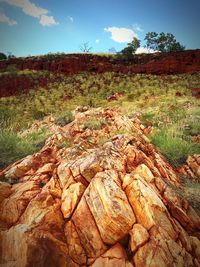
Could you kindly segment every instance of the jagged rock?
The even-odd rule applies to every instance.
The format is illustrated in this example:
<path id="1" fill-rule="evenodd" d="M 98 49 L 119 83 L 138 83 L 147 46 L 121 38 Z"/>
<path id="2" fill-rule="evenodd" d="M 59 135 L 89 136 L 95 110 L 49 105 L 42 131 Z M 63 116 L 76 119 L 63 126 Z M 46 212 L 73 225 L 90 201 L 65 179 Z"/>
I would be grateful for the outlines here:
<path id="1" fill-rule="evenodd" d="M 61 199 L 62 203 L 61 206 L 61 210 L 63 214 L 64 218 L 69 218 L 74 210 L 84 192 L 86 187 L 83 184 L 79 183 L 74 183 L 76 184 L 71 184 L 65 191 L 65 187 L 63 190 L 62 196 Z"/>
<path id="2" fill-rule="evenodd" d="M 29 203 L 40 191 L 40 189 L 37 182 L 32 181 L 28 181 L 26 182 L 17 184 L 13 185 L 13 186 L 9 195 L 2 201 L 1 208 L 1 220 L 5 222 L 9 225 L 15 224 L 17 222 Z"/>
<path id="3" fill-rule="evenodd" d="M 200 155 L 192 155 L 194 156 L 189 156 L 186 162 L 187 162 L 187 163 L 189 167 L 198 178 L 200 178 Z"/>
<path id="4" fill-rule="evenodd" d="M 94 267 L 107 267 L 105 266 L 114 267 L 133 267 L 133 265 L 127 260 L 127 256 L 125 251 L 122 246 L 118 243 L 112 247 L 97 259 L 91 266 Z"/>
<path id="5" fill-rule="evenodd" d="M 74 121 L 63 128 L 48 139 L 43 149 L 35 155 L 27 157 L 6 168 L 1 172 L 0 177 L 8 181 L 17 177 L 16 184 L 0 183 L 0 266 L 19 267 L 72 267 L 84 266 L 103 267 L 130 267 L 169 266 L 179 267 L 200 266 L 200 219 L 198 215 L 188 202 L 180 197 L 175 189 L 180 187 L 181 182 L 175 171 L 166 160 L 149 142 L 148 138 L 144 136 L 145 128 L 141 127 L 139 119 L 129 118 L 121 115 L 119 109 L 95 109 L 85 111 L 82 116 L 77 112 Z M 103 119 L 109 121 L 108 125 L 98 130 L 83 131 L 83 124 L 93 116 L 98 116 Z M 191 156 L 187 162 L 190 166 L 191 171 L 197 173 L 199 166 L 199 156 Z M 71 138 L 71 147 L 65 149 L 57 147 L 56 143 L 59 133 L 61 139 Z M 119 129 L 126 129 L 128 134 L 111 136 Z M 99 144 L 99 136 L 109 136 L 104 144 Z M 91 143 L 85 141 L 89 134 L 92 139 Z"/>
<path id="6" fill-rule="evenodd" d="M 189 155 L 186 161 L 186 164 L 178 168 L 177 169 L 178 173 L 179 173 L 183 176 L 189 177 L 191 180 L 200 181 L 200 155 L 191 155 L 190 157 Z"/>
<path id="7" fill-rule="evenodd" d="M 130 232 L 129 231 L 130 237 L 130 248 L 132 252 L 135 252 L 138 248 L 142 246 L 148 241 L 149 237 L 148 231 L 140 224 L 134 224 L 134 225 Z"/>
<path id="8" fill-rule="evenodd" d="M 125 236 L 132 227 L 135 222 L 135 217 L 133 212 L 128 202 L 127 198 L 120 185 L 120 181 L 116 172 L 114 171 L 105 171 L 105 172 L 97 174 L 90 184 L 85 192 L 85 196 L 87 203 L 94 218 L 102 239 L 104 243 L 109 245 L 114 244 L 119 240 Z"/>

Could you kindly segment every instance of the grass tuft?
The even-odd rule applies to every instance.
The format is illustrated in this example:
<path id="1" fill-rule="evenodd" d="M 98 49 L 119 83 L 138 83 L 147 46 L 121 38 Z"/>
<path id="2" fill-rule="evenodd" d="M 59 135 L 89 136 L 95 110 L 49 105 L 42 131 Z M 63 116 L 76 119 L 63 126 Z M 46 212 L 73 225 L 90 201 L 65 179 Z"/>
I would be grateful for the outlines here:
<path id="1" fill-rule="evenodd" d="M 195 154 L 199 154 L 200 152 L 200 145 L 195 144 L 185 140 L 177 136 L 173 136 L 167 129 L 163 129 L 160 131 L 158 131 L 150 137 L 151 142 L 157 147 L 158 147 L 160 152 L 165 156 L 172 165 L 176 167 L 182 164 L 184 164 L 189 154 L 190 155 Z"/>

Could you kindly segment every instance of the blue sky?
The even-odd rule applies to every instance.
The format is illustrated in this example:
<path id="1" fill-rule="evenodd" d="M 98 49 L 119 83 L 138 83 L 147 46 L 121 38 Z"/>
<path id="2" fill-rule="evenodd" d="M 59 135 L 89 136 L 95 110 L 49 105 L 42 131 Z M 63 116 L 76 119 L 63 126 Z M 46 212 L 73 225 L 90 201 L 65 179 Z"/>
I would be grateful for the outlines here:
<path id="1" fill-rule="evenodd" d="M 43 54 L 51 52 L 80 52 L 80 45 L 86 42 L 93 48 L 91 52 L 106 52 L 113 47 L 119 52 L 134 36 L 139 38 L 144 46 L 144 38 L 147 32 L 151 31 L 162 32 L 169 32 L 175 35 L 176 39 L 188 49 L 193 49 L 200 48 L 200 0 L 153 0 L 149 1 L 141 0 L 100 0 L 48 0 L 0 0 L 0 32 L 1 36 L 0 47 L 0 51 L 7 53 L 10 52 L 17 56 L 22 56 Z"/>

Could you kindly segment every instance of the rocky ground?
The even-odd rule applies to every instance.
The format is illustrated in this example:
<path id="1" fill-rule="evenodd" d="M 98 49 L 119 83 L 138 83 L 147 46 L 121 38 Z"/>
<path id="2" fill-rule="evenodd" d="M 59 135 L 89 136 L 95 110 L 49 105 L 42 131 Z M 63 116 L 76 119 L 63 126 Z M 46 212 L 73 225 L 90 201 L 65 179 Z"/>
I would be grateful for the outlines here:
<path id="1" fill-rule="evenodd" d="M 87 107 L 78 107 L 75 112 L 75 120 L 63 127 L 54 126 L 53 119 L 47 120 L 53 133 L 47 140 L 41 151 L 25 158 L 4 169 L 0 174 L 1 179 L 0 188 L 0 225 L 1 229 L 0 240 L 0 266 L 11 267 L 46 267 L 89 266 L 98 267 L 109 266 L 113 267 L 178 266 L 200 266 L 200 217 L 185 199 L 181 198 L 179 192 L 182 186 L 181 175 L 186 175 L 194 179 L 198 179 L 200 168 L 200 160 L 197 155 L 189 157 L 186 165 L 176 171 L 156 149 L 149 141 L 147 136 L 151 130 L 150 126 L 146 128 L 140 123 L 136 112 L 130 116 L 125 116 L 116 108 L 104 109 L 100 108 L 87 110 Z M 94 118 L 99 119 L 99 124 L 91 124 Z M 34 126 L 29 130 L 34 132 Z"/>

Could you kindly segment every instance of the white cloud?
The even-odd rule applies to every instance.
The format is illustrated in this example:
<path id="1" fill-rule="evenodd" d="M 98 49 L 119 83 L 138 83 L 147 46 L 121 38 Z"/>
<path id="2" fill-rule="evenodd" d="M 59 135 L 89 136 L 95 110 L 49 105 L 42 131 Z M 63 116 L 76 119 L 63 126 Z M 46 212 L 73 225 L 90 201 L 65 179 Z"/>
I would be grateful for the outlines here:
<path id="1" fill-rule="evenodd" d="M 11 5 L 16 6 L 22 9 L 23 12 L 28 15 L 33 17 L 40 18 L 41 15 L 48 14 L 48 10 L 42 8 L 38 6 L 37 6 L 33 3 L 28 0 L 2 0 L 5 2 Z"/>
<path id="2" fill-rule="evenodd" d="M 68 20 L 72 23 L 74 22 L 74 18 L 70 16 L 68 16 Z"/>
<path id="3" fill-rule="evenodd" d="M 5 2 L 13 6 L 20 7 L 25 14 L 39 19 L 40 23 L 44 26 L 49 26 L 57 24 L 52 16 L 48 16 L 49 11 L 46 9 L 40 7 L 28 0 L 2 0 L 0 1 Z M 45 21 L 48 21 L 46 24 Z"/>
<path id="4" fill-rule="evenodd" d="M 133 28 L 135 31 L 142 32 L 144 31 L 141 26 L 142 25 L 140 25 L 136 23 L 134 25 L 133 23 Z"/>
<path id="5" fill-rule="evenodd" d="M 152 53 L 159 52 L 152 49 L 149 49 L 144 47 L 140 47 L 136 50 L 135 54 L 149 53 Z"/>
<path id="6" fill-rule="evenodd" d="M 133 37 L 137 37 L 137 34 L 131 29 L 127 28 L 111 27 L 107 27 L 109 28 L 104 28 L 104 31 L 112 33 L 111 34 L 111 39 L 115 41 L 115 42 L 122 43 L 127 43 L 132 41 L 133 39 Z"/>
<path id="7" fill-rule="evenodd" d="M 0 10 L 0 22 L 8 24 L 10 26 L 16 25 L 18 23 L 16 21 L 8 17 L 4 14 L 2 10 Z"/>
<path id="8" fill-rule="evenodd" d="M 40 19 L 40 24 L 44 26 L 50 26 L 58 24 L 53 17 L 53 16 L 42 15 Z"/>
<path id="9" fill-rule="evenodd" d="M 95 42 L 98 43 L 101 41 L 98 39 L 96 39 Z"/>

